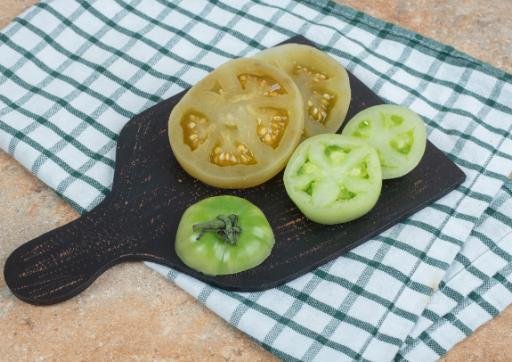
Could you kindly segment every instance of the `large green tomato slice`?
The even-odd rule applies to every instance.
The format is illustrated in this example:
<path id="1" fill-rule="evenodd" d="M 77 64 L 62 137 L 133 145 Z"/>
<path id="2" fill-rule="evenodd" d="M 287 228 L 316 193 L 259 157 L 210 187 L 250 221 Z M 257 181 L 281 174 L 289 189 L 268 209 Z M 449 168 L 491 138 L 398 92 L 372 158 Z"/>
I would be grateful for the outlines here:
<path id="1" fill-rule="evenodd" d="M 365 142 L 356 138 L 335 134 L 321 134 L 307 139 L 299 145 L 292 155 L 284 173 L 284 182 L 287 193 L 291 199 L 307 218 L 320 224 L 334 224 L 346 222 L 357 218 L 365 214 L 372 209 L 379 197 L 382 183 L 380 163 L 376 151 Z"/>
<path id="2" fill-rule="evenodd" d="M 204 199 L 191 206 L 184 212 L 176 233 L 175 250 L 178 256 L 185 264 L 191 268 L 208 275 L 224 275 L 236 273 L 255 267 L 264 261 L 270 254 L 275 241 L 272 229 L 264 214 L 258 207 L 246 200 L 235 196 L 222 195 Z"/>
<path id="3" fill-rule="evenodd" d="M 395 105 L 388 104 L 374 106 L 366 109 L 354 116 L 347 124 L 342 133 L 351 136 L 363 139 L 377 150 L 381 163 L 383 179 L 389 179 L 400 177 L 408 173 L 418 165 L 425 151 L 426 145 L 426 127 L 419 115 L 407 108 Z"/>

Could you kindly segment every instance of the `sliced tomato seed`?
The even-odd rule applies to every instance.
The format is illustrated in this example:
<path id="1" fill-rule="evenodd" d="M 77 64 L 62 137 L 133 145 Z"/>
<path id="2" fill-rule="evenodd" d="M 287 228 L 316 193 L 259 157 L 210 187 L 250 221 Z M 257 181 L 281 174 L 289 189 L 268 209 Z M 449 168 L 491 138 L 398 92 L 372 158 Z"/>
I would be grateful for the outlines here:
<path id="1" fill-rule="evenodd" d="M 281 84 L 274 79 L 268 76 L 263 76 L 246 73 L 238 75 L 238 79 L 243 90 L 249 90 L 253 91 L 258 94 L 265 96 L 274 97 L 278 95 L 286 94 L 286 90 L 282 86 Z"/>
<path id="2" fill-rule="evenodd" d="M 207 118 L 203 114 L 196 112 L 190 112 L 184 116 L 181 122 L 181 125 L 183 129 L 183 140 L 193 151 L 197 149 L 201 144 L 205 142 L 208 136 L 205 128 L 206 128 L 208 122 Z"/>
<path id="3" fill-rule="evenodd" d="M 210 162 L 222 167 L 227 166 L 232 166 L 238 164 L 250 165 L 251 164 L 256 164 L 257 162 L 253 154 L 246 145 L 239 143 L 234 150 L 230 151 L 223 150 L 223 148 L 219 143 L 215 146 L 210 154 Z"/>
<path id="4" fill-rule="evenodd" d="M 288 116 L 286 111 L 281 109 L 266 107 L 268 108 L 260 108 L 263 114 L 257 119 L 256 132 L 260 141 L 274 148 L 278 148 L 288 123 Z"/>
<path id="5" fill-rule="evenodd" d="M 295 65 L 293 71 L 294 74 L 299 76 L 300 75 L 306 75 L 310 78 L 315 82 L 324 81 L 329 79 L 328 75 L 322 72 L 316 70 L 310 67 L 298 64 L 295 61 Z"/>
<path id="6" fill-rule="evenodd" d="M 318 123 L 324 124 L 326 122 L 330 112 L 336 102 L 336 97 L 332 94 L 326 91 L 313 90 L 312 94 L 306 103 L 306 110 L 308 115 L 310 119 Z"/>

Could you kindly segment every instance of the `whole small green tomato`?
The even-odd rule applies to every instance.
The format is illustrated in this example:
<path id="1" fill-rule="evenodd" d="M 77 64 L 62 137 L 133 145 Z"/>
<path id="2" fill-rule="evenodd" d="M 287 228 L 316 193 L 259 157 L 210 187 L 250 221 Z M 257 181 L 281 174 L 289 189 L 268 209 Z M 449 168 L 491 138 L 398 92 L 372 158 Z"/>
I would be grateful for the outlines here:
<path id="1" fill-rule="evenodd" d="M 177 255 L 188 267 L 208 275 L 226 275 L 236 273 L 253 268 L 263 262 L 270 254 L 275 242 L 273 231 L 263 212 L 256 206 L 247 200 L 235 196 L 223 195 L 204 199 L 190 206 L 184 213 L 179 223 L 176 235 L 175 248 Z"/>

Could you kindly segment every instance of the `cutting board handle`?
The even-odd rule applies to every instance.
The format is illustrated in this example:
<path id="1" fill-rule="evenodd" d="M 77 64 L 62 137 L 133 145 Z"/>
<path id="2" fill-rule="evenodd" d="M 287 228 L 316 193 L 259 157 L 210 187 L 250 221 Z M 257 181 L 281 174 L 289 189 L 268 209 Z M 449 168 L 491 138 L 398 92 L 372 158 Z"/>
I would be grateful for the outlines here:
<path id="1" fill-rule="evenodd" d="M 8 286 L 17 297 L 26 302 L 38 305 L 45 305 L 57 303 L 75 296 L 85 289 L 102 273 L 113 265 L 133 257 L 141 243 L 137 241 L 137 237 L 127 238 L 126 232 L 122 235 L 116 230 L 116 226 L 101 217 L 101 213 L 91 212 L 68 224 L 40 236 L 18 247 L 8 258 L 5 264 L 4 273 L 5 280 Z"/>

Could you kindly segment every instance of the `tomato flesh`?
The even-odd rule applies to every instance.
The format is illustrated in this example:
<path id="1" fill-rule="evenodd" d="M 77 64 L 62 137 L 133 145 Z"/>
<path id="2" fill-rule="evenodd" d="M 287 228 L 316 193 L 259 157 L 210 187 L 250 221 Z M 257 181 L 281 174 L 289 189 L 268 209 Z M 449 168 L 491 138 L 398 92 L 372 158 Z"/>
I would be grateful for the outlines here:
<path id="1" fill-rule="evenodd" d="M 297 85 L 303 97 L 305 122 L 304 127 L 304 136 L 308 137 L 322 133 L 332 133 L 337 131 L 345 119 L 351 97 L 351 92 L 348 74 L 341 64 L 327 54 L 311 46 L 296 44 L 286 44 L 264 50 L 254 56 L 270 63 L 284 70 L 293 80 Z"/>
<path id="2" fill-rule="evenodd" d="M 377 150 L 381 164 L 383 178 L 388 179 L 400 177 L 408 173 L 418 165 L 425 151 L 426 145 L 426 130 L 425 125 L 420 116 L 407 108 L 395 105 L 386 104 L 374 106 L 366 109 L 354 116 L 347 124 L 343 130 L 343 134 L 359 138 L 366 141 Z"/>
<path id="3" fill-rule="evenodd" d="M 270 254 L 275 241 L 271 226 L 263 213 L 258 207 L 246 200 L 235 196 L 223 195 L 204 199 L 189 207 L 184 213 L 181 219 L 176 233 L 175 250 L 179 258 L 189 267 L 207 275 L 224 275 L 236 273 L 253 268 L 263 262 Z M 232 244 L 224 240 L 216 232 L 208 231 L 201 234 L 201 230 L 195 230 L 194 225 L 202 225 L 215 219 L 220 215 L 236 215 L 239 231 L 236 242 Z"/>
<path id="4" fill-rule="evenodd" d="M 284 182 L 286 190 L 290 198 L 307 218 L 320 224 L 334 224 L 346 222 L 362 216 L 372 209 L 379 197 L 382 183 L 380 163 L 376 151 L 366 143 L 355 138 L 336 134 L 322 134 L 307 139 L 298 146 L 290 159 L 284 173 Z"/>
<path id="5" fill-rule="evenodd" d="M 258 185 L 269 179 L 283 169 L 289 157 L 300 140 L 304 122 L 302 98 L 296 85 L 283 71 L 267 63 L 253 59 L 236 59 L 219 67 L 190 89 L 172 111 L 169 120 L 169 138 L 171 147 L 178 162 L 190 175 L 210 185 L 225 188 L 244 188 Z"/>

